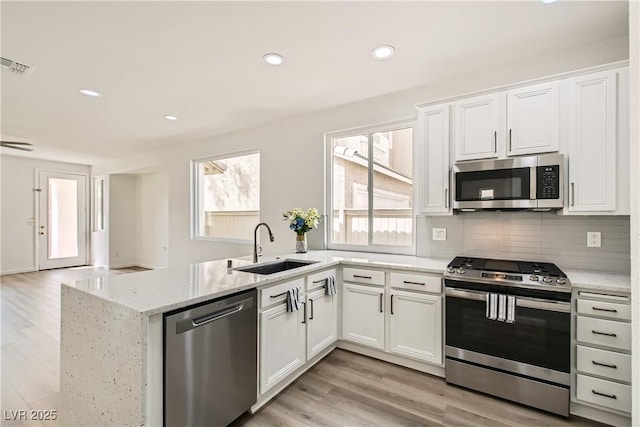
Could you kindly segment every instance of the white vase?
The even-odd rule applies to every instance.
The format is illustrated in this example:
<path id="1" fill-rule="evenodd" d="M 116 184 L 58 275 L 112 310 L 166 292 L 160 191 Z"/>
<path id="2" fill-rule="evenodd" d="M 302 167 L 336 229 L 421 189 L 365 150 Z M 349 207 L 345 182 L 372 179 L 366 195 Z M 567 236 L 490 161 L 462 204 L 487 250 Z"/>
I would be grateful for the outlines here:
<path id="1" fill-rule="evenodd" d="M 306 235 L 306 233 L 298 233 L 300 234 L 296 234 L 296 253 L 306 253 L 308 249 Z"/>

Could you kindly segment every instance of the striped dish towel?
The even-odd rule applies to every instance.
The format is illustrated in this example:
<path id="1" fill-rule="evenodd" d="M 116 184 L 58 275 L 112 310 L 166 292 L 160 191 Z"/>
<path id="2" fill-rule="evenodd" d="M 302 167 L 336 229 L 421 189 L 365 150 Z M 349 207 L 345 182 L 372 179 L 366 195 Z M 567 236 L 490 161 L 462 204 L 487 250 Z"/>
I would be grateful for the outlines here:
<path id="1" fill-rule="evenodd" d="M 287 290 L 286 295 L 286 311 L 289 312 L 297 311 L 301 308 L 300 293 L 300 288 L 296 287 L 295 288 L 291 288 Z"/>
<path id="2" fill-rule="evenodd" d="M 335 295 L 337 292 L 335 281 L 335 277 L 334 275 L 330 275 L 324 280 L 326 280 L 325 287 L 325 295 Z"/>

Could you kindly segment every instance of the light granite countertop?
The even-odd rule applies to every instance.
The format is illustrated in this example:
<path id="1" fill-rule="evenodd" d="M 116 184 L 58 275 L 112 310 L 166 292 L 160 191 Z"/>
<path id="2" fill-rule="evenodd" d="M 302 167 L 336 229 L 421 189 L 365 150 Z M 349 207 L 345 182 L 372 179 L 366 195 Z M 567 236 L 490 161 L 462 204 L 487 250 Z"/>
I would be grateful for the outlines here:
<path id="1" fill-rule="evenodd" d="M 424 258 L 412 256 L 333 251 L 311 251 L 305 254 L 284 254 L 277 256 L 263 256 L 259 263 L 274 261 L 278 259 L 300 259 L 318 262 L 302 267 L 269 275 L 261 275 L 238 271 L 233 268 L 251 265 L 251 260 L 244 258 L 232 258 L 233 269 L 227 268 L 227 259 L 192 264 L 181 268 L 171 268 L 93 278 L 71 283 L 62 283 L 67 286 L 128 308 L 146 316 L 169 311 L 249 289 L 263 287 L 279 281 L 321 270 L 340 264 L 354 265 L 363 267 L 418 271 L 441 274 L 451 260 Z"/>
<path id="2" fill-rule="evenodd" d="M 266 256 L 261 259 L 261 263 L 282 259 L 300 259 L 317 262 L 307 266 L 269 275 L 261 275 L 238 271 L 234 268 L 253 264 L 249 258 L 232 258 L 233 268 L 227 269 L 227 259 L 192 264 L 181 268 L 169 268 L 134 273 L 93 278 L 63 285 L 68 286 L 131 309 L 148 316 L 169 311 L 249 289 L 267 286 L 276 282 L 328 268 L 339 264 L 375 268 L 417 271 L 440 274 L 444 271 L 450 259 L 427 258 L 412 256 L 336 251 L 310 251 L 305 254 L 284 254 L 277 256 Z M 571 281 L 573 288 L 581 288 L 605 291 L 630 292 L 630 275 L 585 270 L 563 269 Z"/>

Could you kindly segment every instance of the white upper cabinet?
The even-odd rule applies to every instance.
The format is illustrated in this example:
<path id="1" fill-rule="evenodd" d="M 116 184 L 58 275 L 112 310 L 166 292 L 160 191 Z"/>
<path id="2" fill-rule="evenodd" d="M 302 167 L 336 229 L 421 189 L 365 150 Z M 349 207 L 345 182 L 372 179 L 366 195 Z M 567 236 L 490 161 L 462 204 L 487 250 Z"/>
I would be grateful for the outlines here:
<path id="1" fill-rule="evenodd" d="M 510 156 L 559 151 L 559 121 L 560 117 L 559 88 L 559 81 L 544 83 L 515 89 L 507 91 L 507 155 Z"/>
<path id="2" fill-rule="evenodd" d="M 450 161 L 449 154 L 450 150 L 449 137 L 449 104 L 442 104 L 418 109 L 417 144 L 421 189 L 422 187 L 421 204 L 423 213 L 434 214 L 450 214 L 452 211 L 450 207 L 450 196 L 449 173 Z"/>
<path id="3" fill-rule="evenodd" d="M 569 169 L 568 202 L 564 213 L 601 214 L 629 214 L 629 167 L 628 163 L 629 139 L 627 130 L 629 117 L 628 102 L 628 67 L 584 75 L 567 79 L 566 85 L 568 117 L 566 133 L 569 141 L 568 163 Z"/>
<path id="4" fill-rule="evenodd" d="M 455 144 L 455 160 L 458 161 L 498 157 L 498 141 L 500 128 L 501 106 L 504 93 L 495 93 L 462 100 L 454 103 L 455 117 L 455 130 L 454 134 Z"/>

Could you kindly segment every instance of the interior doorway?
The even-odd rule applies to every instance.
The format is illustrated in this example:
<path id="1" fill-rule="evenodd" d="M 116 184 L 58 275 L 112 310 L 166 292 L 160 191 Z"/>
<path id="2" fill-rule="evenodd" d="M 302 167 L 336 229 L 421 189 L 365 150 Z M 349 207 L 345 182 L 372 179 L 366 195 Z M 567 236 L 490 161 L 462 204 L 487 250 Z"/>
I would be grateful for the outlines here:
<path id="1" fill-rule="evenodd" d="M 38 270 L 87 265 L 87 214 L 86 210 L 87 188 L 87 175 L 38 170 L 38 197 L 37 239 Z"/>

